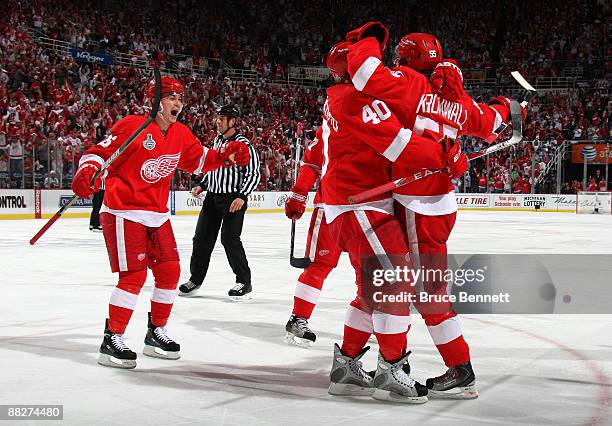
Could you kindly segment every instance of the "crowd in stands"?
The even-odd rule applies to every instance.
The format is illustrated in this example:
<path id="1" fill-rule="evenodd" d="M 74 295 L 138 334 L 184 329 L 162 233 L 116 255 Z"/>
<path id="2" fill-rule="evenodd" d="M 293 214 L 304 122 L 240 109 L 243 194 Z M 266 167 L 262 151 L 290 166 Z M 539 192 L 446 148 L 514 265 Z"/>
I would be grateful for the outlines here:
<path id="1" fill-rule="evenodd" d="M 394 46 L 401 36 L 409 32 L 430 32 L 443 40 L 447 56 L 457 58 L 464 69 L 483 69 L 495 66 L 498 72 L 519 67 L 531 76 L 559 76 L 566 66 L 582 65 L 588 78 L 601 78 L 605 72 L 611 71 L 609 59 L 612 48 L 604 42 L 609 35 L 610 6 L 608 2 L 583 0 L 575 2 L 569 7 L 555 0 L 537 0 L 528 2 L 494 3 L 484 0 L 470 0 L 462 2 L 430 0 L 424 8 L 415 1 L 372 2 L 337 0 L 312 0 L 306 9 L 302 2 L 287 0 L 276 2 L 253 3 L 246 0 L 225 1 L 217 0 L 207 1 L 185 0 L 157 4 L 141 0 L 130 2 L 130 8 L 124 8 L 119 1 L 97 2 L 93 0 L 61 0 L 51 3 L 37 0 L 29 2 L 8 2 L 16 9 L 21 8 L 30 25 L 49 37 L 70 42 L 79 48 L 142 55 L 156 61 L 164 61 L 176 55 L 189 55 L 199 60 L 203 58 L 220 58 L 237 67 L 255 70 L 266 76 L 284 74 L 288 64 L 320 65 L 323 57 L 338 36 L 368 20 L 379 20 L 388 25 L 391 34 L 390 45 Z"/>
<path id="2" fill-rule="evenodd" d="M 459 190 L 474 191 L 531 192 L 537 179 L 564 140 L 607 141 L 610 137 L 612 104 L 609 93 L 611 47 L 604 42 L 612 23 L 607 2 L 580 1 L 568 11 L 552 0 L 541 0 L 513 6 L 476 0 L 465 3 L 433 0 L 423 9 L 414 2 L 360 2 L 312 0 L 307 8 L 300 2 L 265 3 L 181 0 L 157 4 L 138 0 L 126 8 L 116 1 L 102 2 L 69 0 L 21 2 L 10 0 L 0 8 L 0 187 L 68 187 L 82 151 L 102 138 L 113 123 L 125 115 L 145 113 L 144 88 L 151 72 L 133 67 L 94 65 L 54 54 L 36 42 L 39 35 L 68 42 L 76 48 L 92 51 L 120 52 L 144 56 L 154 63 L 170 62 L 180 55 L 188 55 L 193 64 L 214 57 L 235 67 L 257 71 L 261 78 L 253 82 L 234 81 L 221 69 L 212 71 L 206 76 L 180 75 L 187 92 L 182 120 L 207 145 L 215 136 L 214 113 L 217 105 L 235 103 L 241 110 L 240 130 L 256 145 L 262 159 L 262 189 L 288 189 L 291 185 L 295 139 L 309 140 L 320 121 L 320 110 L 326 96 L 322 88 L 274 83 L 274 78 L 285 76 L 290 65 L 320 65 L 330 45 L 349 29 L 373 18 L 387 23 L 392 36 L 388 46 L 393 47 L 400 36 L 409 31 L 434 32 L 444 43 L 446 56 L 454 57 L 465 70 L 474 70 L 477 75 L 497 78 L 494 86 L 481 84 L 466 87 L 474 97 L 485 99 L 506 89 L 510 69 L 518 67 L 530 78 L 560 76 L 567 67 L 583 64 L 584 76 L 597 83 L 538 96 L 530 106 L 524 140 L 537 140 L 537 150 L 527 143 L 511 151 L 504 151 L 475 163 L 458 184 Z M 464 137 L 464 149 L 469 153 L 481 150 L 484 142 Z M 176 189 L 189 189 L 192 177 L 179 173 L 176 177 Z"/>

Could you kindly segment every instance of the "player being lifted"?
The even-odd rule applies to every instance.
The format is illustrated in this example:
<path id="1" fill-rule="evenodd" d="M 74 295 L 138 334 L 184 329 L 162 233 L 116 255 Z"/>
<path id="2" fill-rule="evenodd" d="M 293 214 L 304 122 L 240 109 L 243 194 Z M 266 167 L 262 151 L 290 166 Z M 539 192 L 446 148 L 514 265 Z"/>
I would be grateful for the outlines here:
<path id="1" fill-rule="evenodd" d="M 409 376 L 408 352 L 406 352 L 406 336 L 410 320 L 407 304 L 373 304 L 369 294 L 371 281 L 363 272 L 375 267 L 386 270 L 410 265 L 406 246 L 398 220 L 393 215 L 393 200 L 390 193 L 382 194 L 363 204 L 349 205 L 347 200 L 350 195 L 386 182 L 390 179 L 391 163 L 410 164 L 417 168 L 445 168 L 446 155 L 437 140 L 423 138 L 400 124 L 396 116 L 384 102 L 358 92 L 348 79 L 346 56 L 351 42 L 345 41 L 333 45 L 326 62 L 337 84 L 327 89 L 327 98 L 324 108 L 322 130 L 325 157 L 321 174 L 321 191 L 326 221 L 339 249 L 346 252 L 356 273 L 357 297 L 351 302 L 346 315 L 342 347 L 335 345 L 329 393 L 337 395 L 371 395 L 377 399 L 408 403 L 422 403 L 427 401 L 427 389 Z M 363 369 L 360 360 L 369 348 L 365 346 L 372 332 L 376 336 L 380 350 L 377 369 L 373 377 Z M 408 283 L 394 283 L 393 288 L 407 293 L 412 290 Z"/>
<path id="2" fill-rule="evenodd" d="M 144 350 L 144 355 L 168 359 L 179 359 L 181 346 L 168 336 L 165 329 L 173 304 L 180 272 L 178 253 L 167 206 L 172 177 L 177 167 L 195 174 L 206 172 L 233 163 L 244 166 L 249 160 L 248 148 L 240 142 L 231 142 L 223 152 L 205 148 L 187 127 L 176 121 L 183 108 L 184 87 L 177 79 L 165 77 L 161 79 L 161 98 L 159 111 L 155 119 L 108 169 L 105 179 L 106 191 L 100 217 L 112 271 L 119 274 L 118 284 L 112 293 L 98 363 L 111 367 L 132 368 L 136 367 L 136 354 L 127 347 L 123 336 L 137 302 L 137 297 L 147 277 L 147 267 L 152 270 L 155 280 L 151 296 L 151 304 Z M 130 115 L 117 122 L 103 141 L 87 150 L 80 159 L 79 168 L 72 182 L 74 194 L 84 198 L 91 196 L 100 187 L 99 179 L 91 186 L 91 179 L 96 172 L 124 141 L 145 121 L 146 117 Z M 155 85 L 153 80 L 145 90 L 149 101 L 154 97 Z"/>
<path id="3" fill-rule="evenodd" d="M 492 100 L 488 105 L 475 103 L 464 91 L 461 71 L 453 60 L 442 60 L 441 42 L 429 34 L 417 33 L 404 36 L 396 48 L 395 68 L 386 68 L 380 60 L 388 35 L 387 29 L 379 22 L 371 22 L 347 34 L 347 39 L 356 43 L 349 47 L 348 68 L 352 82 L 359 91 L 385 101 L 404 126 L 417 134 L 444 140 L 446 150 L 449 155 L 448 173 L 435 174 L 395 190 L 393 196 L 396 201 L 396 214 L 405 234 L 415 268 L 447 269 L 447 241 L 456 219 L 457 206 L 450 178 L 460 177 L 467 169 L 467 159 L 455 139 L 460 135 L 472 135 L 491 141 L 496 138 L 495 130 L 509 117 L 509 99 L 500 96 Z M 461 323 L 451 306 L 416 304 L 425 321 L 433 341 L 448 368 L 446 373 L 438 377 L 428 379 L 426 383 L 431 395 L 438 397 L 464 399 L 477 397 L 474 374 L 471 365 L 469 348 L 463 337 Z M 411 175 L 420 170 L 413 165 L 396 163 L 393 167 L 393 179 Z M 446 292 L 446 282 L 427 281 L 421 284 L 429 294 Z M 433 71 L 429 79 L 422 73 Z"/>
<path id="4" fill-rule="evenodd" d="M 309 347 L 316 339 L 316 335 L 308 326 L 308 321 L 318 300 L 324 281 L 332 270 L 337 265 L 341 251 L 336 245 L 327 224 L 321 198 L 320 185 L 314 199 L 314 209 L 311 218 L 306 249 L 306 255 L 311 261 L 310 265 L 299 276 L 294 295 L 293 312 L 286 325 L 286 342 L 292 344 L 303 347 Z M 291 193 L 285 204 L 285 211 L 288 218 L 297 220 L 304 214 L 308 192 L 320 178 L 324 160 L 322 134 L 322 128 L 318 128 L 315 138 L 306 148 L 296 181 L 292 188 Z"/>

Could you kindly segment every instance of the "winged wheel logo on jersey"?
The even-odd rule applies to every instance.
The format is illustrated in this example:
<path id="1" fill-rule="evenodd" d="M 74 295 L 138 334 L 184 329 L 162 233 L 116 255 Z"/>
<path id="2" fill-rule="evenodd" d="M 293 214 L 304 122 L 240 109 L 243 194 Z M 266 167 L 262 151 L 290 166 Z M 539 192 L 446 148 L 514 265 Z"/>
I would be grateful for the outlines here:
<path id="1" fill-rule="evenodd" d="M 143 146 L 148 150 L 152 150 L 154 149 L 156 145 L 156 141 L 152 138 L 152 134 L 148 133 L 147 136 L 146 140 L 143 141 Z"/>
<path id="2" fill-rule="evenodd" d="M 155 159 L 148 160 L 142 165 L 141 172 L 141 176 L 144 181 L 151 184 L 156 182 L 173 174 L 179 162 L 179 154 L 163 155 Z"/>

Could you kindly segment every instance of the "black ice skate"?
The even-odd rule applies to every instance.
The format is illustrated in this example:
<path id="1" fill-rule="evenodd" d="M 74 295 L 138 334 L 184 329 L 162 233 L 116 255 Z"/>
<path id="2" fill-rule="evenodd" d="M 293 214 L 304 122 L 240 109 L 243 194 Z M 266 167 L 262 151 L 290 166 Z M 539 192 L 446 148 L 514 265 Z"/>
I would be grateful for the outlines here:
<path id="1" fill-rule="evenodd" d="M 201 286 L 201 285 L 197 285 L 190 280 L 185 283 L 179 286 L 179 291 L 178 295 L 184 297 L 192 297 L 196 295 L 197 291 Z"/>
<path id="2" fill-rule="evenodd" d="M 168 337 L 166 333 L 166 329 L 163 327 L 158 327 L 152 324 L 151 319 L 151 315 L 149 312 L 148 317 L 148 330 L 144 341 L 145 345 L 143 352 L 146 355 L 152 357 L 175 360 L 180 358 L 180 345 Z"/>
<path id="3" fill-rule="evenodd" d="M 306 348 L 310 347 L 316 340 L 316 335 L 312 332 L 308 326 L 308 323 L 306 319 L 292 314 L 286 325 L 286 331 L 285 342 L 294 345 Z"/>
<path id="4" fill-rule="evenodd" d="M 126 346 L 122 334 L 113 333 L 108 326 L 108 318 L 105 324 L 104 338 L 100 348 L 100 354 L 97 362 L 101 365 L 117 368 L 132 369 L 136 367 L 136 361 L 137 355 Z"/>
<path id="5" fill-rule="evenodd" d="M 475 376 L 470 362 L 468 362 L 457 366 L 449 368 L 445 374 L 434 378 L 427 379 L 426 384 L 429 391 L 429 395 L 433 398 L 448 399 L 476 399 L 479 395 L 475 383 Z"/>
<path id="6" fill-rule="evenodd" d="M 330 395 L 351 396 L 370 396 L 373 392 L 373 374 L 365 370 L 360 360 L 370 347 L 366 347 L 354 358 L 344 355 L 338 345 L 334 343 L 334 357 L 330 374 L 330 385 L 328 391 Z"/>
<path id="7" fill-rule="evenodd" d="M 250 300 L 251 298 L 252 287 L 251 284 L 236 283 L 234 287 L 228 291 L 228 295 L 232 300 L 237 301 Z"/>
<path id="8" fill-rule="evenodd" d="M 427 388 L 410 377 L 410 366 L 408 362 L 409 351 L 399 360 L 395 362 L 386 362 L 379 352 L 378 365 L 373 382 L 374 390 L 372 397 L 378 400 L 414 404 L 421 404 L 428 401 L 428 392 Z"/>

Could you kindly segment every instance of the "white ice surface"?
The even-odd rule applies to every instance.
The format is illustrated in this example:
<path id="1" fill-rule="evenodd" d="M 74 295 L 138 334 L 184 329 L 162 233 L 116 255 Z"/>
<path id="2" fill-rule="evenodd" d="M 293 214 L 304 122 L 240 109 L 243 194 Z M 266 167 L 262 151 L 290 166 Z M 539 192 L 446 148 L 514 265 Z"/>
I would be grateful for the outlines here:
<path id="1" fill-rule="evenodd" d="M 110 273 L 102 235 L 88 232 L 85 219 L 60 219 L 34 247 L 27 240 L 45 223 L 41 220 L 0 221 L 0 404 L 64 404 L 64 424 L 239 424 L 381 424 L 474 425 L 545 424 L 549 425 L 612 424 L 612 414 L 608 409 L 612 391 L 612 315 L 475 315 L 463 317 L 465 337 L 470 346 L 481 398 L 471 401 L 431 401 L 421 406 L 384 404 L 367 398 L 338 398 L 326 394 L 333 342 L 340 342 L 346 305 L 354 296 L 353 273 L 346 257 L 329 277 L 310 324 L 318 336 L 316 344 L 308 350 L 284 344 L 284 324 L 290 315 L 295 282 L 299 272 L 288 265 L 289 223 L 282 214 L 247 214 L 243 239 L 253 274 L 254 300 L 240 305 L 227 300 L 226 293 L 235 281 L 219 242 L 214 251 L 208 278 L 196 298 L 176 300 L 168 331 L 182 346 L 182 358 L 174 362 L 139 356 L 137 369 L 129 371 L 100 367 L 96 361 L 110 295 L 117 279 Z M 543 213 L 461 212 L 449 245 L 451 253 L 612 253 L 612 216 Z M 416 317 L 409 336 L 413 376 L 421 381 L 446 370 L 420 318 Z M 149 278 L 126 334 L 127 345 L 141 354 L 152 282 Z M 181 258 L 182 282 L 187 279 L 195 215 L 172 218 Z M 364 357 L 366 368 L 375 368 L 375 349 Z M 299 221 L 302 241 L 308 220 Z"/>

